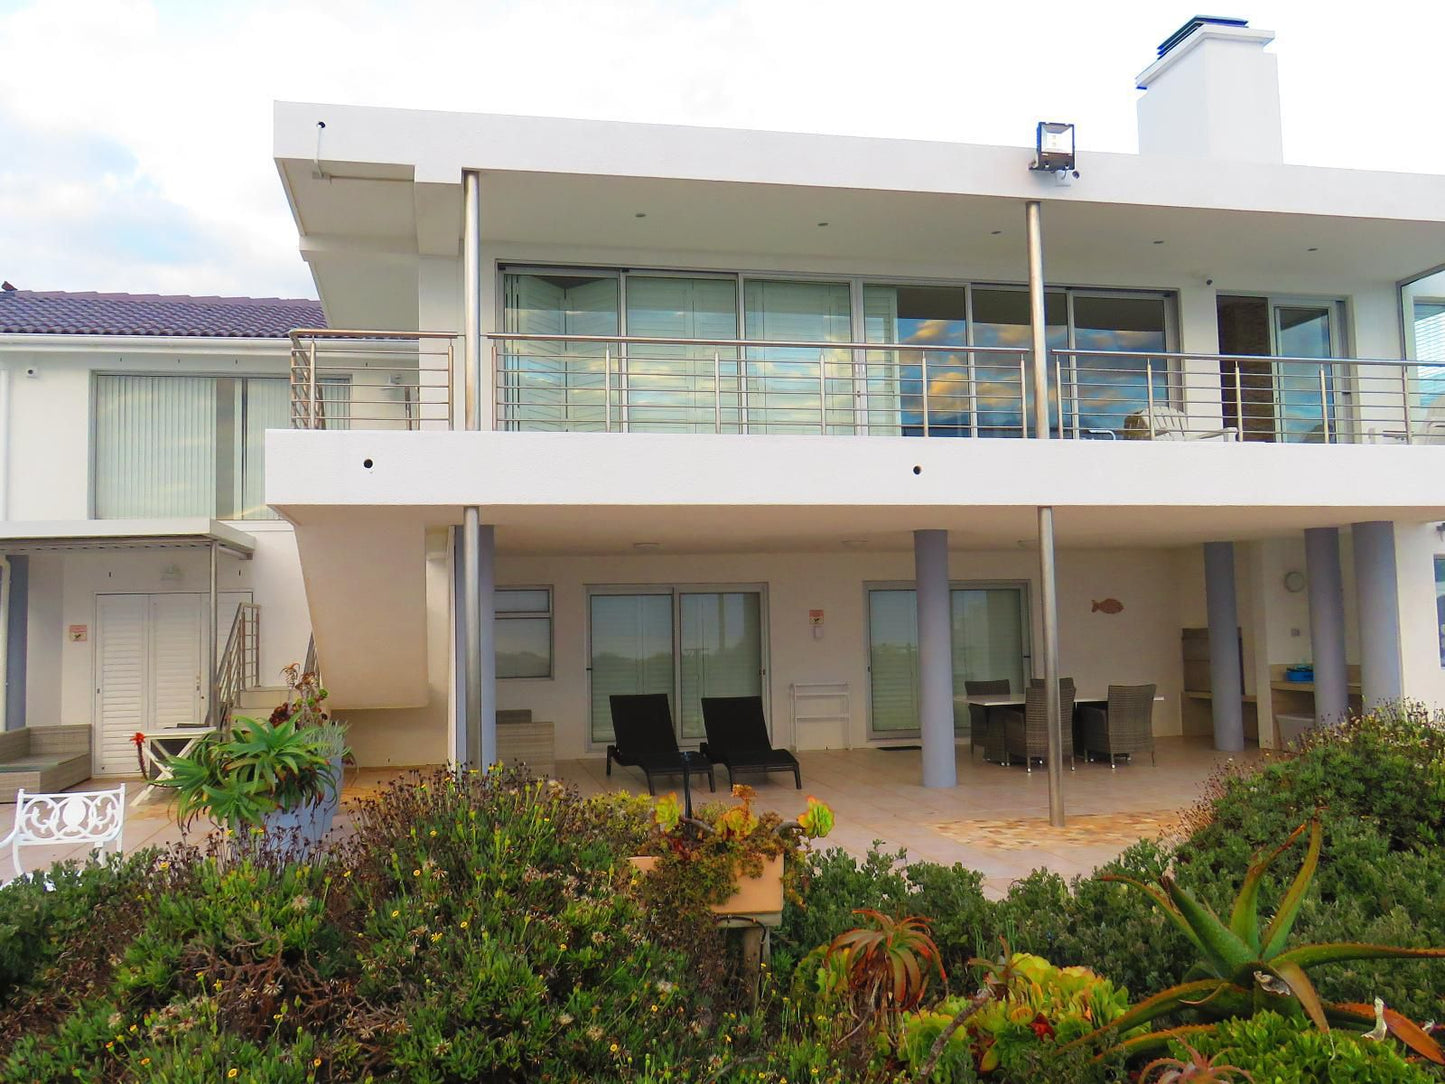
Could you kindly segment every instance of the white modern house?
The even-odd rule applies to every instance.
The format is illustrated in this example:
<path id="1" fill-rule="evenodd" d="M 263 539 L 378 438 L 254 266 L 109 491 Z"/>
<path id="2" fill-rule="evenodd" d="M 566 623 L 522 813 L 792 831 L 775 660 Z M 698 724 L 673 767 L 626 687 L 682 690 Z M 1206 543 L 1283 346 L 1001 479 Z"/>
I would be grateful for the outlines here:
<path id="1" fill-rule="evenodd" d="M 220 525 L 296 547 L 273 565 L 304 584 L 281 657 L 304 649 L 307 628 L 361 764 L 493 760 L 499 710 L 553 723 L 555 758 L 598 757 L 611 737 L 609 694 L 667 692 L 681 743 L 701 738 L 701 696 L 762 695 L 775 744 L 806 748 L 922 743 L 922 781 L 952 784 L 954 743 L 969 732 L 954 700 L 968 681 L 1070 675 L 1080 690 L 1155 683 L 1155 733 L 1211 735 L 1220 748 L 1276 744 L 1299 717 L 1334 718 L 1355 703 L 1406 695 L 1445 705 L 1438 581 L 1445 576 L 1445 212 L 1445 177 L 1292 166 L 1283 159 L 1272 35 L 1227 19 L 1186 25 L 1139 77 L 1139 155 L 1090 153 L 1065 124 L 1045 126 L 1028 148 L 286 103 L 275 106 L 275 160 L 326 315 L 291 334 L 290 426 L 266 431 L 264 501 L 279 521 Z M 20 512 L 27 519 L 96 519 L 93 478 L 72 513 Z M 12 419 L 25 380 L 9 361 Z M 1313 665 L 1313 682 L 1286 681 L 1296 665 Z M 21 477 L 11 450 L 11 519 Z"/>
<path id="2" fill-rule="evenodd" d="M 51 292 L 15 289 L 7 281 L 0 291 L 0 632 L 4 647 L 4 729 L 91 723 L 93 775 L 136 774 L 135 733 L 205 723 L 246 687 L 279 685 L 281 667 L 306 656 L 309 625 L 292 527 L 264 504 L 264 432 L 289 424 L 289 328 L 322 319 L 316 301 Z"/>

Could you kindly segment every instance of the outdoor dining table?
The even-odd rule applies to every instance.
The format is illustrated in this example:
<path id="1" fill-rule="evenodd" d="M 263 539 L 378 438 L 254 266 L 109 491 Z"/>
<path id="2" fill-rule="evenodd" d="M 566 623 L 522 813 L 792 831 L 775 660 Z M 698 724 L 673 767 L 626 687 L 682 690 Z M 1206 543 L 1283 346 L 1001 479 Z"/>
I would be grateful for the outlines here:
<path id="1" fill-rule="evenodd" d="M 1016 693 L 994 694 L 960 695 L 955 696 L 955 703 L 981 706 L 986 708 L 1023 707 L 1026 702 L 1026 694 L 1021 691 Z M 1105 695 L 1087 695 L 1075 694 L 1074 705 L 1107 705 L 1109 696 Z M 1156 703 L 1163 702 L 1165 697 L 1157 694 L 1154 699 Z"/>

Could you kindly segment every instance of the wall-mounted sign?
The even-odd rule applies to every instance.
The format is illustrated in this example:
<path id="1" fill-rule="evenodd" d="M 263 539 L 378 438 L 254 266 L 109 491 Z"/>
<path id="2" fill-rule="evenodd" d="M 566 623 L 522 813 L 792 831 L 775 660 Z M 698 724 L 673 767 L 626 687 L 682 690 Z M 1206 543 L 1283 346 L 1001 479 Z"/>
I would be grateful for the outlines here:
<path id="1" fill-rule="evenodd" d="M 68 625 L 68 641 L 74 643 L 86 642 L 88 639 L 88 626 L 83 624 Z"/>
<path id="2" fill-rule="evenodd" d="M 815 627 L 824 625 L 824 610 L 820 609 L 809 609 L 809 625 Z"/>

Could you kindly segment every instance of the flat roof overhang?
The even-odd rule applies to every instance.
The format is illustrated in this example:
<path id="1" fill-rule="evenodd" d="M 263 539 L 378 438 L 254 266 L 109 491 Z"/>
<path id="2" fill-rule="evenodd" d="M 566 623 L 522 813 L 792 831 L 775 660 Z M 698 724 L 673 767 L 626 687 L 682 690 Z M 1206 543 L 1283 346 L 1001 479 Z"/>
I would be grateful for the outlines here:
<path id="1" fill-rule="evenodd" d="M 1044 200 L 1045 270 L 1050 283 L 1171 288 L 1212 278 L 1220 291 L 1346 291 L 1362 282 L 1394 284 L 1439 266 L 1445 258 L 1445 177 L 1294 166 L 1179 160 L 1161 156 L 1085 154 L 1081 178 L 1065 188 L 1026 169 L 1032 153 L 1026 148 L 277 103 L 275 155 L 302 241 L 333 325 L 416 327 L 417 262 L 424 256 L 456 257 L 461 247 L 461 171 L 481 169 L 483 259 L 616 263 L 635 253 L 638 264 L 1024 281 L 1023 201 Z M 327 119 L 321 159 L 316 158 L 315 121 Z"/>
<path id="2" fill-rule="evenodd" d="M 1038 505 L 1054 506 L 1060 548 L 1153 548 L 1290 536 L 1307 528 L 1383 520 L 1418 523 L 1445 520 L 1445 495 L 1432 480 L 1445 475 L 1445 446 L 1223 444 L 1199 442 L 932 440 L 886 437 L 813 437 L 617 434 L 337 432 L 275 431 L 268 434 L 267 461 L 287 465 L 267 478 L 267 501 L 298 527 L 413 527 L 418 531 L 460 523 L 464 504 L 478 504 L 503 553 L 575 555 L 883 551 L 911 550 L 914 529 L 945 528 L 954 550 L 1010 550 L 1035 544 Z"/>
<path id="3" fill-rule="evenodd" d="M 8 555 L 62 551 L 90 551 L 140 549 L 208 549 L 214 545 L 222 552 L 244 560 L 251 559 L 255 549 L 255 537 L 220 521 L 198 517 L 179 518 L 49 521 L 12 521 L 0 523 L 0 551 Z"/>

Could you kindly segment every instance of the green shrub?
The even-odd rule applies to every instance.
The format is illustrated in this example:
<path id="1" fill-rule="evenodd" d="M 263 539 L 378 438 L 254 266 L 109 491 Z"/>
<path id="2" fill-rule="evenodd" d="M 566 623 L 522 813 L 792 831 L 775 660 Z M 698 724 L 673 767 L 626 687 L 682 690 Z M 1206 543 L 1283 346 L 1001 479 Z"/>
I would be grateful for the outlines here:
<path id="1" fill-rule="evenodd" d="M 1222 1023 L 1214 1033 L 1189 1037 L 1189 1044 L 1201 1054 L 1248 1072 L 1258 1084 L 1427 1084 L 1440 1080 L 1436 1074 L 1406 1060 L 1393 1040 L 1375 1041 L 1340 1031 L 1322 1033 L 1303 1020 L 1285 1018 L 1271 1011 Z M 1180 1042 L 1172 1042 L 1171 1055 L 1185 1062 L 1192 1057 Z"/>

